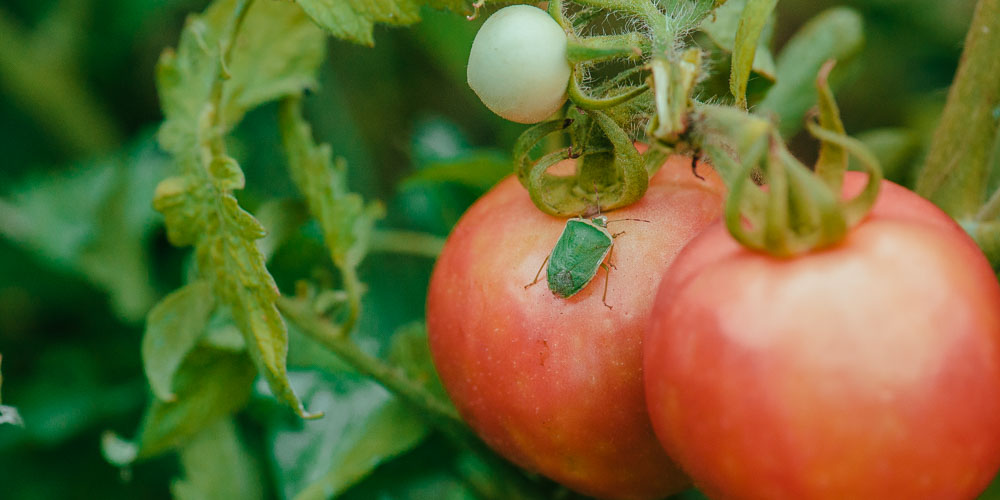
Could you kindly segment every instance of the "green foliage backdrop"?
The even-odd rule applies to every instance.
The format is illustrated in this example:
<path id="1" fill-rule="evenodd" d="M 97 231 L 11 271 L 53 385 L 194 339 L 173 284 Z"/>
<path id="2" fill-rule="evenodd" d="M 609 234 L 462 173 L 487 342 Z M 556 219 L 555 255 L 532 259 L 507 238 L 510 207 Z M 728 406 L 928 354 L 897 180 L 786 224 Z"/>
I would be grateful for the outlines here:
<path id="1" fill-rule="evenodd" d="M 402 366 L 416 393 L 443 396 L 427 357 L 422 321 L 427 279 L 443 239 L 466 207 L 511 169 L 509 151 L 522 128 L 490 114 L 465 84 L 465 61 L 479 22 L 440 8 L 469 9 L 463 1 L 303 0 L 297 3 L 257 0 L 241 21 L 229 16 L 239 0 L 222 0 L 186 24 L 186 16 L 207 8 L 205 0 L 10 0 L 0 7 L 0 292 L 0 343 L 3 403 L 18 408 L 25 425 L 0 425 L 0 497 L 7 499 L 88 498 L 357 498 L 476 498 L 476 494 L 505 495 L 504 467 L 456 445 L 465 437 L 438 430 L 379 385 L 344 365 L 343 355 Z M 876 151 L 889 178 L 910 185 L 944 101 L 971 14 L 972 1 L 779 1 L 776 22 L 762 28 L 777 58 L 757 61 L 747 90 L 752 99 L 784 65 L 803 64 L 791 37 L 817 13 L 837 4 L 855 9 L 828 12 L 847 24 L 833 36 L 856 38 L 840 72 L 838 98 L 846 128 Z M 303 333 L 310 313 L 291 297 L 307 297 L 352 334 L 357 350 L 347 352 L 333 330 L 324 344 Z M 817 154 L 793 125 L 782 130 L 801 157 Z M 727 88 L 727 61 L 713 61 L 720 76 L 704 88 Z M 797 96 L 769 97 L 759 107 L 785 106 Z M 322 420 L 298 419 L 289 409 L 324 413 Z M 413 26 L 395 29 L 377 24 L 387 20 Z M 813 79 L 816 68 L 802 66 L 802 78 Z M 231 44 L 237 21 L 245 26 Z M 453 418 L 446 406 L 436 418 Z"/>

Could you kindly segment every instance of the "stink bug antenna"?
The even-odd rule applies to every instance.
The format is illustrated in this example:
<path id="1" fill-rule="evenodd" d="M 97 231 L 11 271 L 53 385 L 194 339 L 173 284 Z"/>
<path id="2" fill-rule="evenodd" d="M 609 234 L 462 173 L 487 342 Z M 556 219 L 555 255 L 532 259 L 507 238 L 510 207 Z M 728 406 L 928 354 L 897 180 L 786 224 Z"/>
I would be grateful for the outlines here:
<path id="1" fill-rule="evenodd" d="M 601 208 L 599 197 L 599 192 L 595 181 L 593 185 L 595 192 L 595 198 L 597 206 L 597 214 L 599 217 L 602 213 Z"/>
<path id="2" fill-rule="evenodd" d="M 648 220 L 635 218 L 621 218 L 623 219 L 610 220 L 606 222 L 608 223 L 624 221 L 634 221 L 650 223 L 652 221 Z"/>

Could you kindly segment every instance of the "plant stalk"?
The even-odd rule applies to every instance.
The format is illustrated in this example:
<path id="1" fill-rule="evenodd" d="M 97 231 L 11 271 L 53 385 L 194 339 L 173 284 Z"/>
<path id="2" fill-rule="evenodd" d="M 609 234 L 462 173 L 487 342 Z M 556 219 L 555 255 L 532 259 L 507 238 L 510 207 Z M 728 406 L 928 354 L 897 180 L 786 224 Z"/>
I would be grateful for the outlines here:
<path id="1" fill-rule="evenodd" d="M 374 231 L 369 246 L 369 253 L 394 253 L 434 259 L 440 254 L 444 246 L 445 239 L 431 234 L 413 231 L 384 229 Z"/>
<path id="2" fill-rule="evenodd" d="M 934 134 L 929 152 L 916 186 L 917 192 L 935 203 L 955 218 L 964 220 L 975 216 L 986 197 L 987 180 L 990 174 L 988 166 L 991 147 L 997 135 L 1000 118 L 1000 0 L 979 0 L 965 42 L 965 48 L 939 124 Z"/>

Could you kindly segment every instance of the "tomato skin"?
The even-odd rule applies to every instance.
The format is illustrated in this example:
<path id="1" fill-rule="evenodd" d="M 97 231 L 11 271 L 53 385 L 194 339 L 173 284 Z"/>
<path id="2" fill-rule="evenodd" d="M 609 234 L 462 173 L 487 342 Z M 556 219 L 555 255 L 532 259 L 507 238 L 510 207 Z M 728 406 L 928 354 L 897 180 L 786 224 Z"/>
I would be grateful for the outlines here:
<path id="1" fill-rule="evenodd" d="M 546 215 L 533 206 L 526 191 L 512 178 L 507 178 L 473 205 L 454 229 L 435 268 L 429 291 L 427 319 L 431 350 L 442 381 L 464 419 L 493 448 L 508 459 L 587 495 L 613 499 L 657 499 L 687 487 L 689 481 L 674 467 L 654 437 L 645 407 L 641 371 L 642 338 L 660 275 L 687 241 L 721 215 L 724 187 L 713 171 L 702 165 L 697 172 L 708 180 L 698 180 L 691 172 L 690 158 L 672 157 L 653 179 L 642 201 L 609 214 L 610 219 L 630 217 L 652 221 L 611 223 L 612 232 L 626 231 L 616 239 L 611 259 L 618 268 L 612 271 L 606 295 L 610 310 L 601 303 L 606 273 L 601 269 L 589 285 L 570 299 L 556 298 L 543 281 L 525 290 L 557 240 L 567 220 Z"/>
<path id="2" fill-rule="evenodd" d="M 645 341 L 644 367 L 647 402 L 654 427 L 663 445 L 706 494 L 713 499 L 972 499 L 983 490 L 1000 467 L 1000 287 L 986 259 L 967 235 L 938 208 L 901 187 L 886 183 L 872 214 L 836 247 L 785 261 L 742 249 L 719 224 L 709 228 L 684 249 L 662 281 Z M 860 188 L 863 179 L 851 173 L 844 189 Z"/>

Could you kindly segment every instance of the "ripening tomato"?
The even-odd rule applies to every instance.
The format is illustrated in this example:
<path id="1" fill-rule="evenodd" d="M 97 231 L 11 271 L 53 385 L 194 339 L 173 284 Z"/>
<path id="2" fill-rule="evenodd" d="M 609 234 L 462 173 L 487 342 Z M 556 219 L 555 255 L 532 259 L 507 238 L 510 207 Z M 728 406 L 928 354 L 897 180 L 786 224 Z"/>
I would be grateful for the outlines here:
<path id="1" fill-rule="evenodd" d="M 644 364 L 647 402 L 654 427 L 666 450 L 712 499 L 972 499 L 983 490 L 1000 467 L 1000 287 L 988 262 L 969 237 L 945 214 L 913 193 L 887 182 L 872 213 L 836 247 L 785 260 L 743 249 L 719 224 L 709 228 L 685 248 L 661 282 L 645 343 Z M 865 178 L 850 173 L 844 191 L 857 191 Z"/>
<path id="2" fill-rule="evenodd" d="M 625 232 L 616 236 L 610 261 L 616 266 L 608 277 L 607 308 L 602 302 L 606 274 L 603 270 L 579 293 L 567 299 L 556 297 L 543 282 L 526 289 L 560 236 L 567 221 L 539 212 L 515 178 L 507 178 L 473 205 L 455 227 L 436 266 L 430 285 L 427 312 L 429 338 L 435 364 L 448 392 L 464 419 L 497 452 L 523 467 L 540 473 L 582 493 L 602 498 L 625 499 L 655 499 L 683 489 L 689 482 L 672 464 L 656 440 L 646 412 L 642 384 L 642 339 L 659 278 L 685 243 L 721 215 L 724 187 L 707 165 L 698 168 L 705 181 L 692 175 L 690 158 L 675 156 L 652 178 L 647 192 L 640 202 L 608 214 L 609 219 L 640 218 L 651 222 L 626 221 L 608 224 L 612 232 Z"/>

